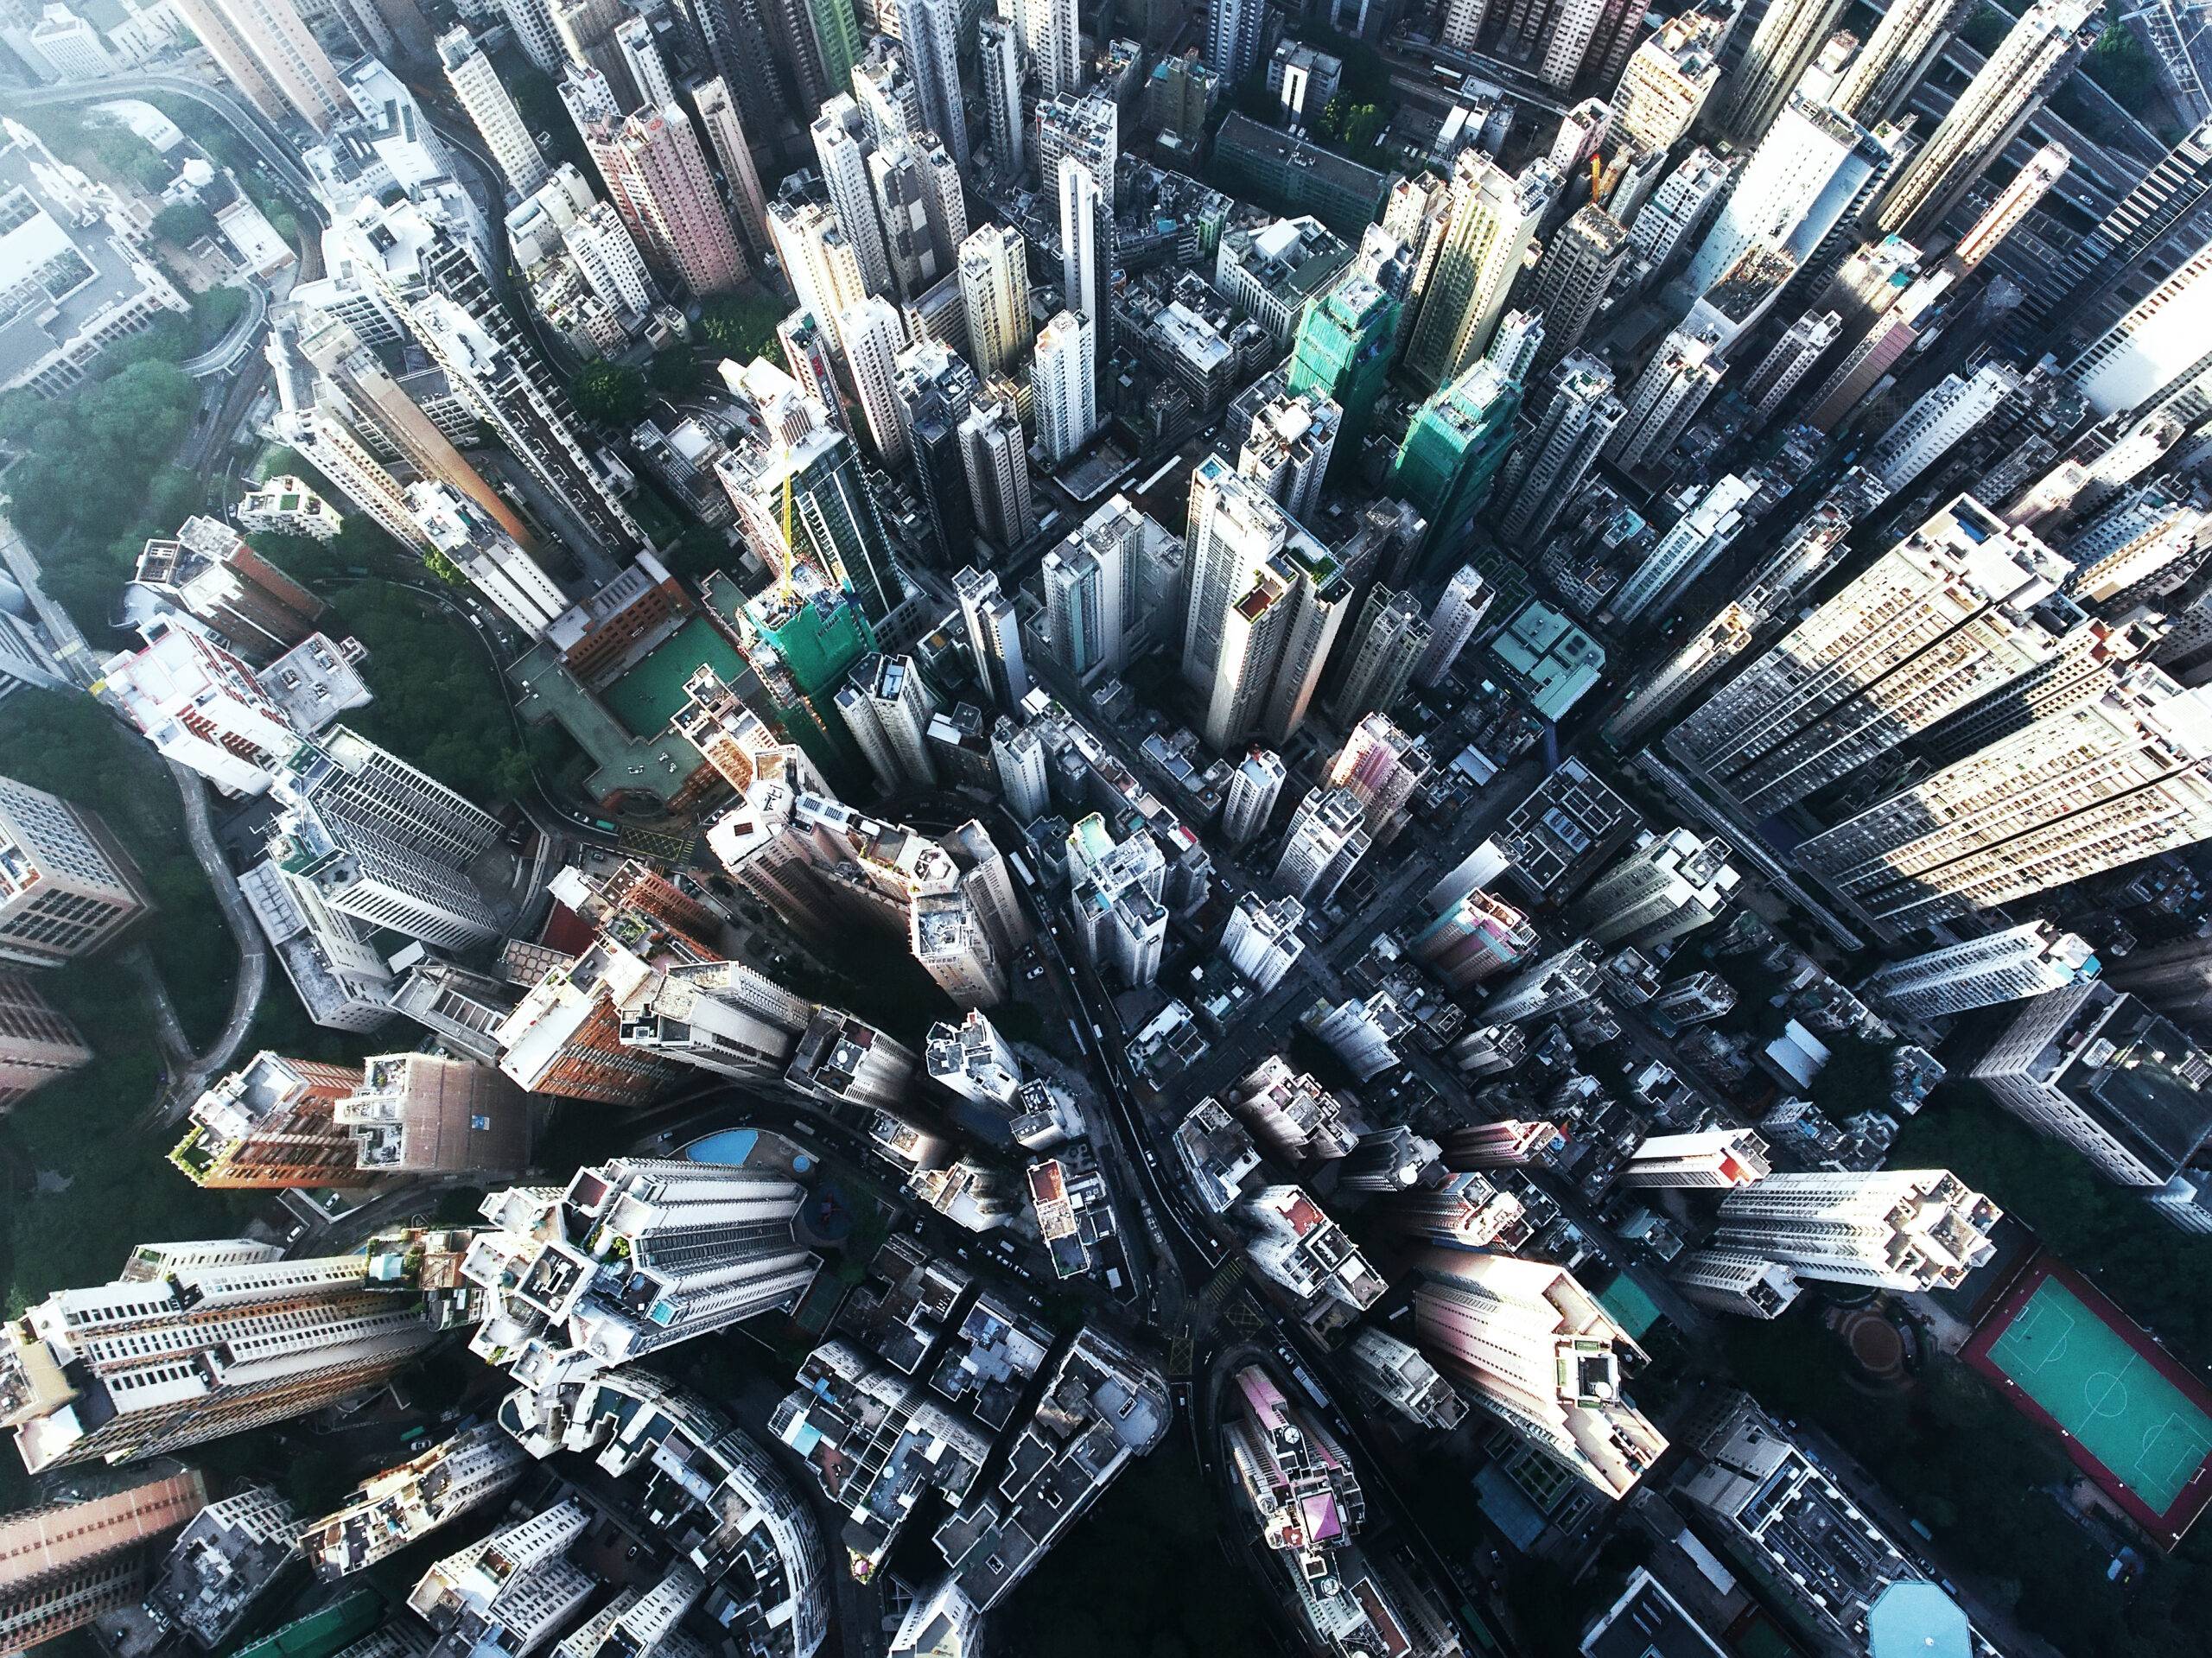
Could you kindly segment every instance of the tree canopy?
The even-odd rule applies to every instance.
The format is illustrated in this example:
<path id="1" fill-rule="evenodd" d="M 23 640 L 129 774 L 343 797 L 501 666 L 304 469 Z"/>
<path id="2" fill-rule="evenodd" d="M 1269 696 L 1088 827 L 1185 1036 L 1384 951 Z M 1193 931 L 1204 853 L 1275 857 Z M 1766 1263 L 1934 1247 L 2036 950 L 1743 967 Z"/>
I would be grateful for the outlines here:
<path id="1" fill-rule="evenodd" d="M 788 311 L 772 296 L 731 293 L 709 301 L 703 305 L 698 327 L 699 337 L 721 357 L 746 360 L 775 353 L 775 330 Z"/>
<path id="2" fill-rule="evenodd" d="M 204 238 L 212 239 L 219 235 L 219 228 L 213 214 L 197 201 L 176 201 L 163 206 L 155 216 L 151 226 L 156 236 L 182 247 Z"/>
<path id="3" fill-rule="evenodd" d="M 22 451 L 8 478 L 13 522 L 41 558 L 50 594 L 89 626 L 109 616 L 146 538 L 168 534 L 201 504 L 201 480 L 170 461 L 189 430 L 199 393 L 191 379 L 171 362 L 138 362 L 58 402 L 44 402 L 28 393 L 0 400 L 0 438 Z"/>
<path id="4" fill-rule="evenodd" d="M 570 380 L 570 397 L 579 413 L 588 418 L 626 431 L 643 417 L 650 402 L 650 391 L 645 373 L 637 368 L 596 359 L 583 365 Z"/>

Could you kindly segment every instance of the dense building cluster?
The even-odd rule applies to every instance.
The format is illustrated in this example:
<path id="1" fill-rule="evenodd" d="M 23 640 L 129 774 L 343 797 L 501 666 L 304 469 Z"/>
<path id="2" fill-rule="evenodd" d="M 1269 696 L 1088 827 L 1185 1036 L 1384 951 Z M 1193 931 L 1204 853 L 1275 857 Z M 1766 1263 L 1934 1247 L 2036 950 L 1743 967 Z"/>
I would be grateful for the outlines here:
<path id="1" fill-rule="evenodd" d="M 2212 1504 L 2212 1393 L 2024 1225 L 2006 1184 L 1916 1137 L 1943 1113 L 1999 1108 L 2153 1228 L 2212 1229 L 2212 54 L 2180 5 L 1725 0 L 1078 6 L 1076 0 L 459 0 L 0 3 L 0 43 L 36 90 L 0 128 L 0 384 L 25 410 L 84 397 L 231 289 L 244 313 L 168 372 L 206 391 L 161 511 L 113 548 L 111 613 L 65 613 L 31 545 L 0 521 L 0 693 L 83 696 L 184 791 L 181 832 L 245 958 L 230 1026 L 195 1054 L 145 945 L 176 896 L 122 814 L 0 777 L 0 1109 L 46 1110 L 105 1049 L 96 984 L 130 976 L 158 1026 L 159 1094 L 131 1128 L 175 1198 L 231 1206 L 238 1236 L 83 1246 L 72 1282 L 29 1286 L 0 1331 L 0 1404 L 40 1501 L 0 1521 L 0 1646 L 92 1628 L 108 1650 L 352 1658 L 969 1656 L 1016 1628 L 1101 1502 L 1188 1502 L 1299 1648 L 1330 1658 L 1533 1653 L 1571 1623 L 1585 1654 L 1980 1657 L 2040 1647 L 2017 1583 L 1945 1577 L 1948 1502 L 1893 1490 L 1736 1383 L 1756 1343 L 1815 1340 L 1866 1397 L 1970 1385 L 2061 1433 L 2078 1477 L 2050 1490 L 2127 1588 Z M 510 749 L 493 801 L 449 785 L 385 664 L 407 629 L 441 630 Z M 19 1161 L 22 1204 L 86 1177 Z M 246 437 L 277 451 L 225 499 Z M 65 429 L 25 415 L 6 459 Z"/>

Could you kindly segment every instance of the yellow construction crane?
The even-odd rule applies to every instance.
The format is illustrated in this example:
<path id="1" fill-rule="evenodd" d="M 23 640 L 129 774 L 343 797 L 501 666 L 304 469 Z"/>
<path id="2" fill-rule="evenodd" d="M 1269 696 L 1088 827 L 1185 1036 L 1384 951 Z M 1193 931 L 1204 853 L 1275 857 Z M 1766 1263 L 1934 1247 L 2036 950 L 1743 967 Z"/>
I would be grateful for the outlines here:
<path id="1" fill-rule="evenodd" d="M 791 537 L 792 490 L 790 473 L 787 468 L 784 486 L 783 533 L 785 550 L 779 590 L 779 606 L 787 607 L 792 597 L 796 555 Z"/>

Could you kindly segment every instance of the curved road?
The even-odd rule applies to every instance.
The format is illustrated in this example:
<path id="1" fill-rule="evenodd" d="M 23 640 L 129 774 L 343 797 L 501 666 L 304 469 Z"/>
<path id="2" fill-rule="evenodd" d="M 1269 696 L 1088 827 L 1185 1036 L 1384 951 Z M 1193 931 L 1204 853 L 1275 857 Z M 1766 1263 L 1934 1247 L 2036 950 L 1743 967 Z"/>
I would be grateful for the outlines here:
<path id="1" fill-rule="evenodd" d="M 256 279 L 244 284 L 249 306 L 228 334 L 213 346 L 179 365 L 194 380 L 235 371 L 247 353 L 257 345 L 270 309 L 270 292 L 264 283 Z"/>
<path id="2" fill-rule="evenodd" d="M 162 92 L 188 98 L 219 116 L 253 147 L 257 154 L 287 186 L 314 203 L 313 181 L 289 146 L 264 117 L 223 90 L 185 75 L 161 73 L 107 76 L 99 80 L 35 88 L 9 88 L 0 103 L 29 107 L 51 105 L 112 101 L 136 94 Z"/>
<path id="3" fill-rule="evenodd" d="M 258 924 L 213 834 L 207 805 L 206 784 L 199 775 L 173 760 L 168 765 L 181 793 L 187 834 L 195 856 L 210 881 L 239 950 L 240 961 L 231 1012 L 214 1042 L 173 1078 L 155 1114 L 158 1121 L 171 1121 L 182 1115 L 213 1077 L 228 1064 L 249 1032 L 268 982 L 269 950 Z"/>

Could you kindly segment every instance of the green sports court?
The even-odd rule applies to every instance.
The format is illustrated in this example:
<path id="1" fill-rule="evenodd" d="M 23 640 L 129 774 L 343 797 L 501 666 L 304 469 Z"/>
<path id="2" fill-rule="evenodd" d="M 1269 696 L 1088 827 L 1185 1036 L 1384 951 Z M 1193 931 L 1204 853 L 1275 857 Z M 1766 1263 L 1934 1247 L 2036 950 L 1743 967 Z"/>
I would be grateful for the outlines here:
<path id="1" fill-rule="evenodd" d="M 2212 1452 L 2212 1409 L 2202 1390 L 2104 1297 L 2063 1269 L 2045 1268 L 2007 1299 L 1968 1345 L 1967 1360 L 1998 1382 L 2024 1412 L 2068 1435 L 2076 1461 L 2119 1503 L 2162 1539 L 2176 1538 L 2212 1496 L 2205 1478 Z"/>

